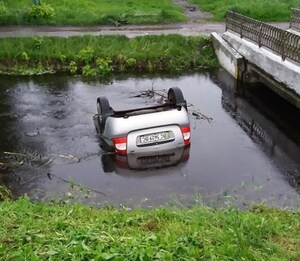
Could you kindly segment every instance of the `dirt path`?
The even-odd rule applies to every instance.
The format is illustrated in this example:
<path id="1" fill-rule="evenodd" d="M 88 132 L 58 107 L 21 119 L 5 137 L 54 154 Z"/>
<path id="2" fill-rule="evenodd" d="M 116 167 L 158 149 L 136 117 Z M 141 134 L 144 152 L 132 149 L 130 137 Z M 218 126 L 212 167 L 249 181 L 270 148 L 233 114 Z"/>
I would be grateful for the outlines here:
<path id="1" fill-rule="evenodd" d="M 173 2 L 177 5 L 182 7 L 186 10 L 184 12 L 185 16 L 189 19 L 189 22 L 199 23 L 200 22 L 204 23 L 203 22 L 207 21 L 213 17 L 210 13 L 204 12 L 199 9 L 198 6 L 190 3 L 186 0 L 173 0 Z"/>
<path id="2" fill-rule="evenodd" d="M 88 34 L 93 35 L 125 35 L 130 38 L 138 36 L 168 34 L 180 34 L 185 36 L 208 35 L 212 32 L 221 33 L 225 31 L 225 23 L 209 22 L 203 22 L 199 23 L 193 22 L 187 23 L 162 24 L 156 25 L 129 25 L 117 27 L 109 26 L 80 27 L 65 26 L 63 27 L 47 26 L 0 26 L 0 38 L 9 37 L 17 37 L 40 36 L 54 36 L 65 37 Z M 289 26 L 289 23 L 285 22 L 286 23 L 271 23 L 272 25 L 286 30 Z"/>
<path id="3" fill-rule="evenodd" d="M 96 35 L 119 35 L 117 34 L 125 35 L 130 38 L 137 36 L 167 34 L 179 34 L 187 36 L 204 35 L 208 35 L 212 32 L 222 33 L 225 29 L 224 23 L 205 22 L 201 23 L 191 22 L 187 23 L 161 24 L 157 25 L 124 25 L 119 27 L 107 26 L 79 27 L 65 26 L 61 27 L 49 26 L 0 26 L 0 37 L 16 37 L 39 36 L 57 36 L 64 37 L 87 34 Z"/>

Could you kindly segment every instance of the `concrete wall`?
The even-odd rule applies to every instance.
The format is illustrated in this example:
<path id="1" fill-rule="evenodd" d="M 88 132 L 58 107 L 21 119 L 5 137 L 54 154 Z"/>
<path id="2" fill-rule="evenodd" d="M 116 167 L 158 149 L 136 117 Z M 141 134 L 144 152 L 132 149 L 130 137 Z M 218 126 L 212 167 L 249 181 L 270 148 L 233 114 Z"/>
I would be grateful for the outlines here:
<path id="1" fill-rule="evenodd" d="M 213 32 L 214 33 L 211 33 L 212 42 L 214 47 L 215 53 L 221 66 L 227 70 L 233 77 L 237 79 L 241 79 L 241 75 L 243 70 L 244 70 L 244 61 L 242 56 L 234 49 L 218 34 Z"/>
<path id="2" fill-rule="evenodd" d="M 249 62 L 255 65 L 263 70 L 263 71 L 272 76 L 272 78 L 278 82 L 284 84 L 289 90 L 294 92 L 298 95 L 300 95 L 300 65 L 287 60 L 282 61 L 281 56 L 263 47 L 259 48 L 258 45 L 240 37 L 230 32 L 226 32 L 222 34 L 222 38 L 235 50 Z"/>
<path id="3" fill-rule="evenodd" d="M 262 82 L 276 93 L 300 109 L 300 64 L 295 63 L 288 60 L 283 61 L 281 56 L 266 48 L 260 47 L 255 43 L 243 38 L 236 34 L 227 31 L 221 35 L 214 33 L 211 34 L 213 46 L 218 59 L 221 66 L 227 70 L 234 78 L 242 81 L 243 82 Z"/>

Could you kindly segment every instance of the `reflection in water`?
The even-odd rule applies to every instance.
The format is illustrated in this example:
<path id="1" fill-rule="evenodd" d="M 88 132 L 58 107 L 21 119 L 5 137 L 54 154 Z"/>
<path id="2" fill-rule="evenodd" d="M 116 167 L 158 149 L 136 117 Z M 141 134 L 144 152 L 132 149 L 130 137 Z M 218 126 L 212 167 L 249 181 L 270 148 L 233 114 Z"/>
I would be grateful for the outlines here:
<path id="1" fill-rule="evenodd" d="M 97 204 L 136 204 L 146 206 L 165 203 L 174 200 L 187 203 L 194 202 L 195 194 L 200 194 L 203 201 L 216 203 L 231 200 L 239 205 L 260 200 L 280 206 L 296 206 L 300 198 L 290 184 L 296 187 L 299 182 L 299 111 L 294 111 L 286 105 L 269 94 L 263 88 L 232 92 L 234 82 L 221 70 L 210 74 L 196 74 L 179 77 L 140 77 L 116 78 L 109 84 L 94 82 L 85 82 L 78 78 L 62 76 L 20 77 L 1 77 L 0 94 L 0 151 L 1 163 L 14 163 L 14 167 L 0 166 L 0 182 L 9 185 L 16 197 L 25 193 L 39 200 L 65 199 L 66 195 L 79 196 L 84 190 L 84 195 L 78 199 Z M 108 154 L 101 149 L 99 139 L 94 128 L 92 117 L 95 112 L 95 103 L 98 96 L 107 96 L 115 109 L 126 109 L 155 104 L 161 97 L 138 97 L 142 90 L 155 89 L 168 89 L 176 85 L 182 89 L 185 99 L 206 115 L 213 118 L 211 124 L 190 114 L 192 133 L 191 147 L 184 151 L 175 151 L 160 155 L 143 155 L 125 158 Z M 85 193 L 89 191 L 95 192 L 94 196 Z M 17 154 L 3 154 L 10 151 Z"/>
<path id="2" fill-rule="evenodd" d="M 120 175 L 130 176 L 133 173 L 137 174 L 136 177 L 143 177 L 148 176 L 137 172 L 125 171 L 128 170 L 139 170 L 154 169 L 165 168 L 171 166 L 175 166 L 181 163 L 185 162 L 189 159 L 189 155 L 190 147 L 182 147 L 175 149 L 161 152 L 157 152 L 144 154 L 130 154 L 126 155 L 112 154 L 104 154 L 101 156 L 102 164 L 104 172 L 114 172 Z"/>
<path id="3" fill-rule="evenodd" d="M 247 134 L 252 139 L 261 146 L 263 150 L 273 161 L 276 166 L 281 169 L 283 174 L 287 177 L 291 185 L 297 188 L 300 186 L 300 171 L 299 167 L 300 159 L 300 122 L 296 119 L 300 119 L 300 110 L 287 102 L 262 85 L 248 85 L 236 82 L 231 76 L 222 70 L 216 73 L 216 79 L 222 87 L 222 106 L 236 121 L 239 125 Z M 287 170 L 288 165 L 294 165 L 291 170 Z"/>

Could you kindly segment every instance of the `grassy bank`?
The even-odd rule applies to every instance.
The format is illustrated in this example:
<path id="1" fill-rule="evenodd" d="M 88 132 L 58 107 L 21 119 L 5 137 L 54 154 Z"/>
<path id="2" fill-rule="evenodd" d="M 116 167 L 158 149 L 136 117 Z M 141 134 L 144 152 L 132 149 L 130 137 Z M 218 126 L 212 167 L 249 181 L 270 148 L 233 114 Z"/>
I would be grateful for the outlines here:
<path id="1" fill-rule="evenodd" d="M 0 69 L 1 73 L 12 74 L 38 74 L 48 72 L 55 72 L 66 71 L 75 74 L 82 74 L 85 76 L 105 76 L 112 73 L 125 72 L 186 72 L 190 70 L 211 69 L 216 67 L 217 65 L 210 39 L 207 37 L 186 37 L 178 35 L 168 35 L 164 36 L 147 36 L 130 39 L 124 36 L 82 36 L 66 38 L 54 37 L 32 38 L 5 38 L 0 39 Z"/>
<path id="2" fill-rule="evenodd" d="M 93 209 L 87 206 L 79 205 L 72 206 L 68 205 L 32 203 L 27 199 L 20 199 L 14 202 L 7 201 L 1 202 L 0 213 L 1 217 L 0 228 L 0 255 L 5 260 L 36 260 L 40 259 L 63 260 L 202 260 L 299 260 L 300 252 L 300 213 L 294 213 L 262 207 L 257 207 L 248 211 L 238 211 L 234 209 L 214 210 L 203 207 L 196 207 L 189 209 L 170 209 L 162 208 L 150 210 L 139 210 Z"/>
<path id="3" fill-rule="evenodd" d="M 127 24 L 156 23 L 182 21 L 186 19 L 182 13 L 182 9 L 174 4 L 171 0 L 119 0 L 83 0 L 41 0 L 41 5 L 35 6 L 32 0 L 19 0 L 17 1 L 3 0 L 0 3 L 0 25 L 25 24 L 41 24 L 64 25 L 92 25 L 109 24 L 116 25 Z"/>
<path id="4" fill-rule="evenodd" d="M 268 21 L 289 21 L 290 13 L 290 9 L 293 7 L 300 7 L 300 0 L 292 0 L 288 1 L 284 0 L 278 0 L 274 1 L 266 0 L 257 1 L 239 0 L 216 0 L 212 1 L 202 0 L 189 0 L 190 2 L 198 4 L 202 10 L 210 12 L 214 14 L 215 20 L 220 21 L 224 20 L 226 12 L 229 9 L 243 14 L 259 20 Z"/>

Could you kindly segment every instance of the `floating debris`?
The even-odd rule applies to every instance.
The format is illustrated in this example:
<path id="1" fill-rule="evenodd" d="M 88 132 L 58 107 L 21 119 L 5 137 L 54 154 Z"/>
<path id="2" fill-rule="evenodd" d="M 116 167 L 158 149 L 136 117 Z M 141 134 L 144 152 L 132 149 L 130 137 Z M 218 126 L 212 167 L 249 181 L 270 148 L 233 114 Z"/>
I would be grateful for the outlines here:
<path id="1" fill-rule="evenodd" d="M 70 154 L 66 155 L 59 155 L 59 157 L 71 160 L 76 162 L 80 162 L 80 158 L 74 156 Z"/>
<path id="2" fill-rule="evenodd" d="M 209 117 L 198 111 L 196 112 L 197 111 L 192 111 L 191 114 L 197 118 L 195 119 L 200 119 L 207 120 L 210 124 L 213 119 L 210 117 Z"/>
<path id="3" fill-rule="evenodd" d="M 139 94 L 129 96 L 129 98 L 147 98 L 151 99 L 156 97 L 154 96 L 158 96 L 161 98 L 156 100 L 157 104 L 161 104 L 167 100 L 167 93 L 166 89 L 158 90 L 154 90 L 153 86 L 151 89 L 139 91 Z M 192 104 L 190 103 L 187 104 L 188 108 L 188 113 L 193 116 L 197 119 L 201 120 L 205 120 L 209 123 L 211 123 L 213 120 L 214 119 L 204 114 L 197 108 Z"/>
<path id="4" fill-rule="evenodd" d="M 104 196 L 108 196 L 107 194 L 98 190 L 87 187 L 76 183 L 74 181 L 65 179 L 52 173 L 48 172 L 47 175 L 47 176 L 51 181 L 54 178 L 58 179 L 62 181 L 71 185 L 71 188 L 77 187 L 78 188 L 81 190 L 83 190 L 88 193 L 88 192 L 92 192 L 103 195 Z"/>

